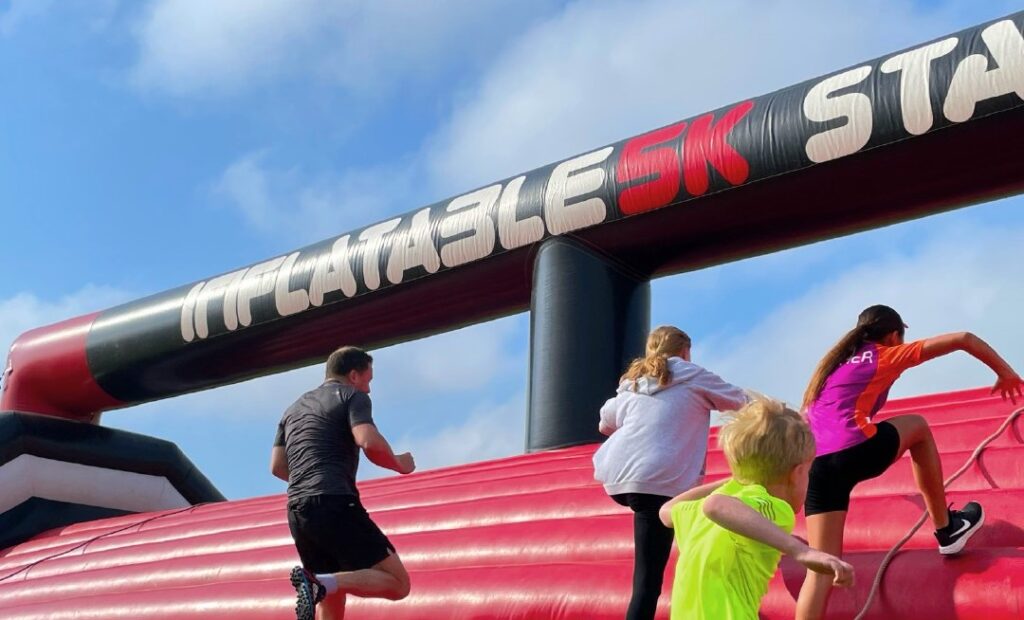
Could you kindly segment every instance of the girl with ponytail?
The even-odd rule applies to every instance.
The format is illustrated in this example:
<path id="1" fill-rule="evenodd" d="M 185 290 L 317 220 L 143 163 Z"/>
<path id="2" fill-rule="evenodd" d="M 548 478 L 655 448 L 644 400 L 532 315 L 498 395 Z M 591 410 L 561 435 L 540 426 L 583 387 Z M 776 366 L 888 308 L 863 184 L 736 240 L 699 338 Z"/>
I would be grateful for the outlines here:
<path id="1" fill-rule="evenodd" d="M 696 485 L 702 477 L 708 442 L 711 410 L 726 411 L 740 409 L 748 400 L 743 390 L 724 381 L 716 375 L 691 362 L 691 340 L 683 331 L 671 326 L 661 326 L 650 332 L 644 356 L 633 361 L 621 378 L 617 393 L 600 410 L 599 432 L 610 437 L 594 454 L 595 478 L 601 482 L 613 500 L 634 511 L 634 541 L 635 551 L 632 595 L 626 616 L 627 620 L 653 620 L 672 541 L 673 531 L 661 524 L 658 511 L 666 501 Z"/>
<path id="2" fill-rule="evenodd" d="M 890 387 L 906 369 L 955 351 L 965 351 L 992 369 L 998 377 L 992 391 L 1014 401 L 1022 394 L 1021 378 L 986 342 L 967 332 L 942 335 L 905 344 L 906 325 L 896 310 L 880 304 L 864 309 L 855 326 L 821 359 L 804 394 L 803 408 L 816 440 L 816 456 L 811 466 L 805 507 L 808 541 L 811 547 L 838 556 L 842 553 L 844 529 L 851 491 L 858 482 L 879 476 L 904 453 L 910 451 L 915 479 L 932 521 L 941 555 L 957 554 L 985 519 L 980 504 L 969 501 L 960 511 L 947 508 L 941 463 L 927 420 L 917 415 L 898 415 L 876 423 L 871 417 L 885 404 Z M 798 598 L 796 619 L 812 620 L 824 617 L 832 579 L 809 571 Z"/>

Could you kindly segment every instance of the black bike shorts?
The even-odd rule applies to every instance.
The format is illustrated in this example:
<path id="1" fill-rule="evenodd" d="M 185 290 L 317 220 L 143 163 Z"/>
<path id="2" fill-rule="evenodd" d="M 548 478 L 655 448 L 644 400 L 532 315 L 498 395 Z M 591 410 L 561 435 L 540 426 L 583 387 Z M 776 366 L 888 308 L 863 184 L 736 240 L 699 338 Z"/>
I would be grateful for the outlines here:
<path id="1" fill-rule="evenodd" d="M 807 516 L 828 512 L 848 510 L 852 490 L 859 482 L 877 477 L 886 471 L 895 460 L 899 450 L 900 440 L 897 429 L 891 423 L 882 421 L 876 425 L 877 432 L 874 436 L 861 443 L 837 452 L 816 457 L 811 465 L 805 510 Z"/>

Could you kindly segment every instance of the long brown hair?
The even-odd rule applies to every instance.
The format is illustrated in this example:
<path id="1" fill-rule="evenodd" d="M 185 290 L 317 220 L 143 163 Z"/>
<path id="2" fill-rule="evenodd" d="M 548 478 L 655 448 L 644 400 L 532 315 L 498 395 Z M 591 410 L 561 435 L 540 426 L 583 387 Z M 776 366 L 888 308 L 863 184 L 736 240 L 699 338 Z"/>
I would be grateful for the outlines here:
<path id="1" fill-rule="evenodd" d="M 689 349 L 691 345 L 691 339 L 685 332 L 673 326 L 659 326 L 649 334 L 646 345 L 646 355 L 631 362 L 627 370 L 621 377 L 620 381 L 632 381 L 634 392 L 637 388 L 637 380 L 644 376 L 658 377 L 659 385 L 664 386 L 669 382 L 671 375 L 667 362 L 668 357 L 679 355 L 684 349 Z"/>
<path id="2" fill-rule="evenodd" d="M 878 342 L 895 330 L 902 337 L 905 327 L 901 317 L 893 308 L 883 305 L 874 305 L 862 311 L 859 315 L 857 325 L 840 339 L 819 362 L 804 395 L 802 408 L 806 409 L 820 394 L 828 377 L 844 362 L 856 353 L 858 349 L 868 342 Z"/>

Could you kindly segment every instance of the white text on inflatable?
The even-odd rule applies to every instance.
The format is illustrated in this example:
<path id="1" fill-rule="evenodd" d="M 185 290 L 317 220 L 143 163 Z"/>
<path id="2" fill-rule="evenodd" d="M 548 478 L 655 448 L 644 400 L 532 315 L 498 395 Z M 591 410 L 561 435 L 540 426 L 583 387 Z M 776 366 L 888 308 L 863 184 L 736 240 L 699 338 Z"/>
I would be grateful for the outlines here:
<path id="1" fill-rule="evenodd" d="M 369 226 L 357 235 L 346 234 L 334 240 L 327 250 L 293 253 L 198 283 L 188 291 L 181 306 L 180 335 L 187 342 L 208 338 L 213 331 L 234 331 L 252 325 L 256 307 L 272 308 L 276 316 L 289 316 L 323 304 L 333 294 L 350 299 L 362 289 L 369 291 L 403 282 L 410 270 L 420 269 L 429 274 L 491 256 L 499 242 L 505 251 L 533 243 L 546 234 L 560 235 L 599 223 L 608 218 L 609 208 L 598 193 L 607 179 L 603 165 L 614 150 L 611 146 L 570 159 L 554 167 L 547 180 L 542 214 L 523 217 L 518 213 L 520 192 L 526 176 L 517 177 L 505 184 L 495 184 L 452 199 L 441 209 L 428 208 Z M 224 329 L 211 330 L 211 317 L 218 317 Z"/>
<path id="2" fill-rule="evenodd" d="M 994 98 L 1015 93 L 1017 97 L 1024 99 L 1024 36 L 1012 20 L 1004 20 L 986 27 L 981 33 L 981 38 L 991 57 L 981 54 L 971 54 L 957 63 L 942 104 L 943 114 L 948 121 L 958 123 L 973 118 L 978 103 Z M 850 88 L 864 82 L 872 72 L 872 66 L 861 66 L 827 78 L 811 88 L 803 100 L 803 113 L 808 120 L 819 123 L 846 122 L 815 134 L 807 140 L 805 147 L 807 157 L 818 164 L 855 153 L 867 145 L 872 135 L 875 111 L 871 96 L 860 92 L 849 92 Z M 899 97 L 902 127 L 911 135 L 921 135 L 933 127 L 931 74 L 933 62 L 953 52 L 960 41 L 954 36 L 887 58 L 880 66 L 881 73 L 899 75 Z"/>

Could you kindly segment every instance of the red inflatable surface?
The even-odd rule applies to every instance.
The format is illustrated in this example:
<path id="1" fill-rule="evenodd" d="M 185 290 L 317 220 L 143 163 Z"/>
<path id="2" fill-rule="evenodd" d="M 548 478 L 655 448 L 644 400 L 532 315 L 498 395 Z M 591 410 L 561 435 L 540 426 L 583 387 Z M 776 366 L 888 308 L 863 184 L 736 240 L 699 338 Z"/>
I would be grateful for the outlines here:
<path id="1" fill-rule="evenodd" d="M 365 504 L 398 548 L 412 575 L 413 593 L 401 603 L 350 598 L 347 617 L 353 620 L 458 619 L 621 619 L 629 594 L 631 566 L 631 516 L 608 498 L 591 477 L 593 444 L 367 482 L 361 486 Z M 249 618 L 284 619 L 293 617 L 294 594 L 286 575 L 296 560 L 286 522 L 282 495 L 83 523 L 49 532 L 0 553 L 0 617 L 9 620 L 81 618 Z M 959 558 L 940 558 L 927 525 L 892 563 L 869 618 L 1008 619 L 1024 618 L 1024 438 L 1020 422 L 1014 424 L 951 489 L 950 500 L 959 504 L 973 498 L 984 504 L 988 521 Z M 833 593 L 829 618 L 850 618 L 863 604 L 879 561 L 920 515 L 923 505 L 915 490 L 908 457 L 883 476 L 858 487 L 848 520 L 846 557 L 858 568 L 858 587 Z M 882 414 L 921 413 L 931 420 L 947 474 L 959 467 L 978 443 L 997 428 L 1014 407 L 988 396 L 984 389 L 893 401 Z M 762 607 L 762 618 L 790 619 L 803 572 L 785 558 Z M 727 474 L 722 454 L 713 449 L 707 465 L 710 480 Z M 659 617 L 668 618 L 668 578 Z"/>

